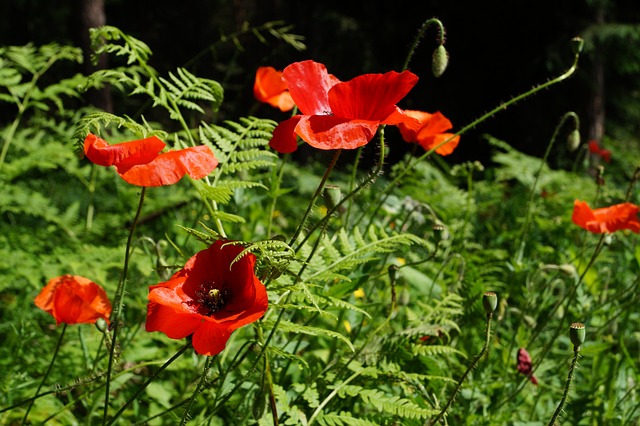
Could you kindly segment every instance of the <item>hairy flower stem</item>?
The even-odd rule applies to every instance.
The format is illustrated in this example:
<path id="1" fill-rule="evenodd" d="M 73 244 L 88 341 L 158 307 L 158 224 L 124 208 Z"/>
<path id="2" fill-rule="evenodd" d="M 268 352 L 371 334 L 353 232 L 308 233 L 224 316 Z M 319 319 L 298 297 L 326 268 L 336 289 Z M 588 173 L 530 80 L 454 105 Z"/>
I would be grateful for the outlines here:
<path id="1" fill-rule="evenodd" d="M 536 194 L 537 185 L 552 148 L 557 138 L 559 132 L 567 120 L 573 119 L 574 123 L 574 128 L 579 128 L 579 117 L 573 112 L 567 112 L 561 119 L 556 127 L 548 145 L 543 158 L 540 162 L 540 165 L 535 175 L 534 181 L 531 187 L 527 203 L 525 221 L 520 231 L 520 235 L 516 242 L 515 253 L 515 263 L 520 265 L 524 252 L 525 242 L 531 219 L 533 202 Z"/>
<path id="2" fill-rule="evenodd" d="M 461 389 L 463 383 L 472 370 L 476 368 L 480 359 L 484 356 L 488 349 L 491 335 L 491 325 L 493 313 L 489 313 L 487 316 L 487 321 L 485 337 L 485 342 L 480 352 L 473 360 L 457 383 L 456 387 L 444 407 L 432 422 L 428 424 L 434 425 L 442 419 L 452 404 L 455 398 Z"/>
<path id="3" fill-rule="evenodd" d="M 178 358 L 191 346 L 190 342 L 181 348 L 177 353 L 168 360 L 151 376 L 141 385 L 138 389 L 125 403 L 116 413 L 111 419 L 107 425 L 112 425 L 132 402 L 137 399 L 137 398 L 156 377 Z"/>
<path id="4" fill-rule="evenodd" d="M 102 424 L 106 426 L 109 406 L 110 389 L 111 375 L 113 367 L 113 363 L 117 341 L 117 337 L 119 329 L 119 323 L 122 309 L 127 277 L 132 244 L 134 232 L 141 213 L 146 191 L 146 187 L 142 187 L 139 202 L 127 240 L 123 268 L 120 280 L 114 297 L 116 308 L 112 313 L 110 321 L 113 327 L 112 333 L 113 335 L 109 349 L 109 356 L 106 379 L 104 407 Z"/>
<path id="5" fill-rule="evenodd" d="M 577 68 L 579 53 L 575 53 L 573 65 L 559 76 L 544 83 L 540 84 L 525 92 L 518 95 L 499 105 L 467 125 L 447 139 L 438 145 L 427 151 L 423 155 L 408 162 L 401 172 L 390 182 L 380 194 L 380 200 L 369 217 L 373 218 L 389 196 L 391 191 L 402 179 L 408 173 L 413 169 L 413 165 L 424 160 L 431 155 L 434 151 L 452 140 L 456 136 L 462 135 L 479 124 L 492 117 L 499 112 L 505 110 L 510 106 L 539 92 L 563 81 L 572 76 Z"/>
<path id="6" fill-rule="evenodd" d="M 306 242 L 314 231 L 319 227 L 324 227 L 328 222 L 336 211 L 346 202 L 356 195 L 359 191 L 373 183 L 381 172 L 384 164 L 385 153 L 384 132 L 384 126 L 381 126 L 379 130 L 380 138 L 380 148 L 378 160 L 376 167 L 361 184 L 347 194 L 334 206 L 326 212 L 325 217 L 312 226 L 303 240 L 296 248 L 295 251 L 298 251 Z"/>
<path id="7" fill-rule="evenodd" d="M 579 357 L 579 347 L 574 347 L 574 354 L 573 358 L 568 374 L 562 398 L 560 402 L 548 424 L 548 426 L 554 426 L 555 422 L 563 408 L 565 404 L 570 388 L 573 377 L 573 373 L 577 364 Z"/>
<path id="8" fill-rule="evenodd" d="M 341 149 L 336 150 L 331 162 L 325 171 L 319 184 L 317 189 L 312 198 L 300 222 L 289 243 L 289 247 L 293 245 L 302 231 L 309 216 L 314 206 L 317 199 L 321 194 L 328 179 L 331 173 L 337 162 L 342 151 Z M 298 247 L 299 249 L 302 245 L 302 242 Z M 328 212 L 326 216 L 329 216 Z M 308 233 L 311 234 L 312 231 Z"/>
<path id="9" fill-rule="evenodd" d="M 214 357 L 207 357 L 204 366 L 203 373 L 198 383 L 195 388 L 187 406 L 184 410 L 180 425 L 183 426 L 186 424 L 189 419 L 189 413 L 204 383 Z"/>
<path id="10" fill-rule="evenodd" d="M 59 350 L 61 346 L 64 335 L 67 328 L 67 324 L 65 322 L 57 342 L 55 350 L 48 367 L 36 391 L 35 396 L 31 400 L 28 406 L 24 416 L 21 422 L 21 425 L 25 425 L 29 415 L 29 413 L 35 401 L 39 396 L 40 391 L 47 379 L 51 371 L 58 354 Z"/>
<path id="11" fill-rule="evenodd" d="M 411 46 L 404 63 L 402 68 L 402 72 L 408 69 L 411 60 L 421 40 L 424 36 L 428 27 L 433 24 L 437 25 L 438 29 L 438 36 L 437 40 L 439 44 L 443 44 L 445 32 L 444 27 L 441 21 L 436 18 L 432 18 L 423 22 Z"/>
<path id="12" fill-rule="evenodd" d="M 354 187 L 358 168 L 361 155 L 363 148 L 363 146 L 357 148 L 350 178 L 349 184 L 349 188 L 348 192 L 352 192 Z M 353 206 L 353 202 L 350 202 L 346 213 L 344 222 L 345 226 L 349 227 L 349 219 L 351 214 L 351 210 Z"/>
<path id="13" fill-rule="evenodd" d="M 578 288 L 581 283 L 602 250 L 606 234 L 602 234 L 599 239 L 596 248 L 583 272 L 575 283 L 563 297 L 552 309 L 549 313 L 546 314 L 546 318 L 552 318 L 560 306 L 564 305 L 564 311 L 567 312 L 573 301 Z M 543 348 L 538 358 L 539 360 L 534 366 L 531 373 L 532 376 L 548 353 L 565 326 L 565 318 L 563 317 L 559 322 L 554 332 L 552 337 Z M 515 398 L 524 388 L 529 379 L 524 377 L 520 384 L 513 393 L 500 402 L 497 406 L 496 410 Z M 541 327 L 532 336 L 526 346 L 531 346 L 540 333 Z"/>

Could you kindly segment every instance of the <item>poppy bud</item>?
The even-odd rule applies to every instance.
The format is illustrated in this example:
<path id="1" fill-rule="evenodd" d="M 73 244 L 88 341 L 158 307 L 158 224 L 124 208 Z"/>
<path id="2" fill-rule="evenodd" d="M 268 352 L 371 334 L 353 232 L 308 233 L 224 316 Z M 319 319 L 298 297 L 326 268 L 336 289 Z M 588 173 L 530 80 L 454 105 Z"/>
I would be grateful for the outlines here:
<path id="1" fill-rule="evenodd" d="M 571 41 L 571 45 L 572 47 L 573 53 L 577 55 L 577 54 L 581 53 L 584 44 L 584 40 L 582 38 L 578 37 L 574 37 Z"/>
<path id="2" fill-rule="evenodd" d="M 95 323 L 96 328 L 102 333 L 105 333 L 108 329 L 108 324 L 105 319 L 101 317 L 102 318 L 98 318 Z"/>
<path id="3" fill-rule="evenodd" d="M 435 223 L 432 228 L 434 235 L 435 243 L 438 244 L 443 240 L 446 240 L 448 237 L 446 230 L 443 224 L 439 223 Z"/>
<path id="4" fill-rule="evenodd" d="M 388 270 L 388 274 L 391 282 L 395 282 L 397 277 L 398 266 L 391 264 L 393 265 L 389 265 Z"/>
<path id="5" fill-rule="evenodd" d="M 325 202 L 328 209 L 332 209 L 340 202 L 341 198 L 341 191 L 339 187 L 334 185 L 326 185 L 323 191 Z"/>
<path id="6" fill-rule="evenodd" d="M 436 78 L 441 76 L 445 71 L 447 67 L 449 58 L 448 53 L 445 48 L 441 43 L 434 51 L 432 57 L 432 70 L 433 74 Z"/>
<path id="7" fill-rule="evenodd" d="M 495 310 L 497 306 L 497 296 L 495 292 L 484 292 L 482 301 L 484 310 L 487 315 L 492 315 Z"/>
<path id="8" fill-rule="evenodd" d="M 571 341 L 574 346 L 574 351 L 578 352 L 581 350 L 581 346 L 585 339 L 586 331 L 584 324 L 580 323 L 572 323 L 570 327 L 570 331 L 569 335 Z"/>
<path id="9" fill-rule="evenodd" d="M 567 139 L 567 147 L 570 152 L 572 152 L 576 150 L 579 146 L 581 141 L 580 136 L 579 130 L 578 129 L 574 129 L 569 135 Z"/>
<path id="10" fill-rule="evenodd" d="M 254 394 L 252 405 L 252 413 L 255 420 L 261 419 L 265 411 L 266 405 L 266 401 L 265 394 L 263 389 L 258 389 Z"/>

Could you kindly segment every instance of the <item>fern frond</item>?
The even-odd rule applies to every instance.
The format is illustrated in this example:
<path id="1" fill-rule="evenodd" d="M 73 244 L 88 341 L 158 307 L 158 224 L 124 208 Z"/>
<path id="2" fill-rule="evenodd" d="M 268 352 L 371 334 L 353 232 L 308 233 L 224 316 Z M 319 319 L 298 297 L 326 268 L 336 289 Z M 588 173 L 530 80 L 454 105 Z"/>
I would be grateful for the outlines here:
<path id="1" fill-rule="evenodd" d="M 329 426 L 378 426 L 379 424 L 369 420 L 362 418 L 356 418 L 351 416 L 350 413 L 343 411 L 339 413 L 331 413 L 321 414 L 315 419 L 320 425 Z"/>
<path id="2" fill-rule="evenodd" d="M 92 49 L 94 52 L 92 59 L 97 64 L 97 58 L 103 53 L 112 53 L 118 56 L 125 56 L 129 65 L 135 63 L 146 63 L 148 59 L 152 54 L 151 50 L 147 44 L 133 37 L 126 34 L 116 27 L 110 26 L 104 26 L 96 28 L 89 29 Z M 120 42 L 123 44 L 117 44 L 112 42 Z"/>
<path id="3" fill-rule="evenodd" d="M 87 114 L 78 121 L 73 136 L 79 149 L 79 153 L 83 151 L 82 146 L 83 141 L 89 133 L 100 134 L 103 128 L 113 125 L 119 128 L 124 127 L 140 138 L 145 138 L 156 135 L 162 139 L 167 139 L 167 133 L 160 130 L 153 130 L 146 121 L 143 126 L 128 117 L 122 117 L 103 111 L 99 111 Z"/>
<path id="4" fill-rule="evenodd" d="M 297 324 L 291 322 L 287 320 L 281 320 L 278 326 L 278 331 L 285 333 L 296 333 L 316 336 L 323 335 L 342 341 L 354 352 L 356 351 L 350 340 L 340 333 L 330 330 Z M 268 320 L 264 322 L 266 327 L 270 328 L 275 326 L 275 321 Z"/>

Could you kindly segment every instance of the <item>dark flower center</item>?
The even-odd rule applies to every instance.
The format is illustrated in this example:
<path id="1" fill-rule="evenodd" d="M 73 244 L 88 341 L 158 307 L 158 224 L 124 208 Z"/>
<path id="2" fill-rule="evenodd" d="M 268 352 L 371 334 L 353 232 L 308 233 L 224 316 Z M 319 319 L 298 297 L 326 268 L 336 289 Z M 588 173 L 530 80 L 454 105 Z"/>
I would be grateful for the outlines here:
<path id="1" fill-rule="evenodd" d="M 216 312 L 222 310 L 231 298 L 231 292 L 224 284 L 221 289 L 213 287 L 216 283 L 212 282 L 210 283 L 203 283 L 195 293 L 195 297 L 193 301 L 188 302 L 189 306 L 195 307 L 198 313 L 205 316 L 211 316 Z"/>

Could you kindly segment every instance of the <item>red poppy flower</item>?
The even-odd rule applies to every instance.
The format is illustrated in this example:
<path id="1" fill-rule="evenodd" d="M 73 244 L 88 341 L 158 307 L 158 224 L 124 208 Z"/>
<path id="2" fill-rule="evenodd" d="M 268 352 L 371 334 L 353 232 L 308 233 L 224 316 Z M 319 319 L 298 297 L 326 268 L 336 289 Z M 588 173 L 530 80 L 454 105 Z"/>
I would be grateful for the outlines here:
<path id="1" fill-rule="evenodd" d="M 393 71 L 382 74 L 367 74 L 359 76 L 347 82 L 341 82 L 335 77 L 329 74 L 323 64 L 308 60 L 291 64 L 283 72 L 283 79 L 302 115 L 297 115 L 279 124 L 274 131 L 270 146 L 281 153 L 293 152 L 297 149 L 296 134 L 313 147 L 324 150 L 343 149 L 353 149 L 366 144 L 374 137 L 380 124 L 396 125 L 404 121 L 417 128 L 418 122 L 405 114 L 396 105 L 411 89 L 417 83 L 418 77 L 409 71 L 398 73 Z"/>
<path id="2" fill-rule="evenodd" d="M 625 203 L 614 205 L 609 207 L 592 210 L 586 202 L 575 200 L 572 218 L 573 223 L 593 233 L 611 233 L 623 229 L 628 229 L 635 233 L 640 233 L 640 222 L 637 217 L 640 207 L 630 203 Z"/>
<path id="3" fill-rule="evenodd" d="M 611 150 L 601 149 L 599 145 L 595 140 L 591 140 L 588 144 L 589 151 L 593 154 L 602 158 L 605 162 L 610 163 L 611 159 Z"/>
<path id="4" fill-rule="evenodd" d="M 530 356 L 528 352 L 523 348 L 519 348 L 517 355 L 517 368 L 518 372 L 525 375 L 529 377 L 530 381 L 535 385 L 537 385 L 538 381 L 536 377 L 532 374 L 532 361 Z"/>
<path id="5" fill-rule="evenodd" d="M 180 339 L 192 335 L 192 343 L 196 352 L 209 356 L 217 354 L 223 350 L 231 334 L 234 330 L 257 320 L 262 317 L 268 307 L 267 290 L 254 273 L 255 256 L 249 253 L 236 261 L 237 256 L 243 251 L 243 247 L 219 240 L 208 248 L 199 252 L 187 261 L 183 269 L 174 274 L 170 280 L 150 287 L 146 331 L 160 331 L 173 339 Z"/>
<path id="6" fill-rule="evenodd" d="M 80 276 L 65 275 L 51 279 L 34 301 L 36 306 L 52 315 L 58 325 L 62 323 L 70 324 L 89 323 L 95 323 L 98 318 L 102 318 L 108 323 L 112 308 L 105 291 L 101 286 L 90 280 Z"/>
<path id="7" fill-rule="evenodd" d="M 403 138 L 406 142 L 415 142 L 419 144 L 427 151 L 439 145 L 454 135 L 451 133 L 443 133 L 452 128 L 452 122 L 439 112 L 430 113 L 412 110 L 404 110 L 405 114 L 416 119 L 421 123 L 418 129 L 405 123 L 398 124 L 398 128 Z M 461 136 L 456 136 L 447 143 L 437 148 L 435 152 L 443 156 L 451 154 L 457 146 Z"/>
<path id="8" fill-rule="evenodd" d="M 261 102 L 267 103 L 279 109 L 284 112 L 293 109 L 295 104 L 287 88 L 285 83 L 282 79 L 282 71 L 278 71 L 272 67 L 259 67 L 257 71 L 254 86 L 254 95 L 257 100 Z"/>
<path id="9" fill-rule="evenodd" d="M 103 166 L 115 166 L 119 175 L 130 184 L 147 187 L 170 185 L 178 182 L 186 173 L 194 179 L 201 179 L 214 170 L 218 163 L 214 155 L 207 146 L 199 146 L 161 153 L 166 144 L 154 136 L 149 138 L 111 145 L 104 140 L 90 133 L 84 141 L 84 152 L 88 159 L 94 163 Z"/>

